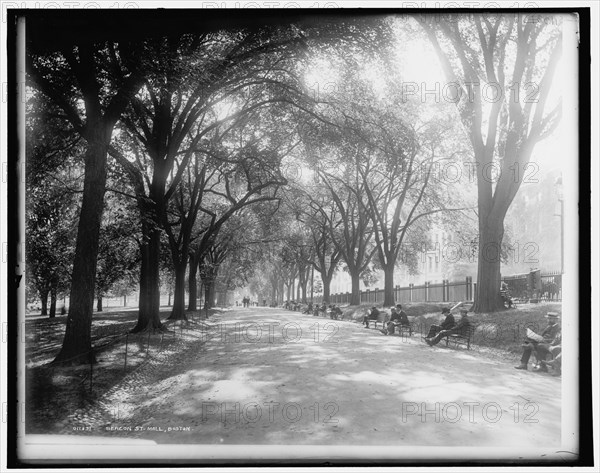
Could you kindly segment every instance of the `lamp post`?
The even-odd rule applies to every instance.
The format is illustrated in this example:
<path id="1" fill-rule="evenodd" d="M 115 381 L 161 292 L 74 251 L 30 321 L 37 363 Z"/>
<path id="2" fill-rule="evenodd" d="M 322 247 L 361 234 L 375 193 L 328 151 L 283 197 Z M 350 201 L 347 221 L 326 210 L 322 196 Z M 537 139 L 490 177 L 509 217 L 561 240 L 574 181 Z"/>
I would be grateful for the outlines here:
<path id="1" fill-rule="evenodd" d="M 331 256 L 330 254 L 326 254 L 324 260 L 324 267 L 325 275 L 329 277 L 329 271 L 331 264 Z M 331 279 L 329 279 L 329 289 L 330 295 L 329 293 L 329 298 L 331 298 Z M 325 300 L 324 283 L 323 284 L 323 300 L 324 302 Z M 330 301 L 325 301 L 327 302 L 329 303 Z"/>
<path id="2" fill-rule="evenodd" d="M 558 214 L 555 213 L 554 216 L 560 217 L 561 238 L 560 243 L 561 241 L 561 276 L 564 272 L 564 202 L 562 186 L 562 175 L 556 179 L 555 184 L 557 191 L 558 197 L 558 201 L 560 204 L 560 213 Z"/>
<path id="3" fill-rule="evenodd" d="M 311 305 L 314 301 L 313 302 L 314 295 L 314 263 L 311 268 Z"/>

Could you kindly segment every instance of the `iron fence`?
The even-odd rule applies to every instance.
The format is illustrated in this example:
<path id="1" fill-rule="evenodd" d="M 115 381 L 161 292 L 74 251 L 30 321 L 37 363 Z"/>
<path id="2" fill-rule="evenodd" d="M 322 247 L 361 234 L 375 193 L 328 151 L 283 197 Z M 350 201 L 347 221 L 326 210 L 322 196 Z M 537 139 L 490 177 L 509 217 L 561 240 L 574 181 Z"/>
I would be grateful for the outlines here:
<path id="1" fill-rule="evenodd" d="M 394 295 L 396 303 L 425 302 L 448 302 L 473 301 L 478 287 L 471 276 L 464 279 L 455 281 L 444 280 L 440 283 L 426 283 L 419 285 L 410 284 L 405 287 L 395 286 Z M 502 281 L 506 284 L 513 299 L 522 300 L 562 301 L 562 274 L 558 272 L 549 272 L 543 273 L 539 271 L 502 277 Z M 360 303 L 375 304 L 384 302 L 384 290 L 376 288 L 360 291 Z M 351 292 L 332 294 L 327 302 L 335 304 L 350 304 Z M 323 302 L 323 296 L 314 296 L 314 304 Z"/>

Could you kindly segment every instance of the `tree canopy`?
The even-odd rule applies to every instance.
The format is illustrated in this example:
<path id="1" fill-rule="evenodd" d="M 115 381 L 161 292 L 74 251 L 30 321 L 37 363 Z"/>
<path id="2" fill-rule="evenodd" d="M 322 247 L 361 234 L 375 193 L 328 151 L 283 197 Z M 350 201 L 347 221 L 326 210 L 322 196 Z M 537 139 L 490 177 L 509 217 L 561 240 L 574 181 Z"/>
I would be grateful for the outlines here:
<path id="1" fill-rule="evenodd" d="M 459 234 L 468 226 L 476 236 L 465 237 L 478 248 L 478 310 L 497 310 L 505 216 L 521 184 L 511 171 L 527 164 L 537 143 L 552 133 L 562 115 L 560 101 L 549 90 L 561 55 L 560 27 L 525 23 L 520 15 L 482 14 L 450 16 L 447 22 L 425 15 L 404 22 L 392 15 L 294 14 L 282 19 L 275 14 L 233 13 L 229 19 L 208 10 L 187 19 L 171 10 L 160 20 L 149 14 L 140 15 L 134 28 L 125 28 L 132 14 L 120 12 L 106 29 L 72 23 L 73 36 L 49 31 L 69 21 L 49 12 L 32 15 L 28 30 L 27 67 L 28 192 L 28 283 L 43 300 L 69 295 L 67 328 L 58 363 L 94 362 L 90 333 L 94 299 L 100 302 L 113 288 L 123 294 L 127 285 L 139 294 L 138 322 L 132 331 L 166 330 L 160 316 L 160 297 L 165 288 L 174 295 L 170 320 L 186 320 L 186 311 L 197 311 L 199 299 L 209 309 L 221 294 L 238 288 L 276 305 L 292 299 L 307 303 L 317 287 L 327 301 L 335 272 L 348 271 L 352 285 L 351 304 L 360 304 L 360 284 L 384 275 L 385 305 L 394 305 L 395 274 L 399 266 L 415 273 L 419 249 L 429 244 L 429 231 L 439 226 Z M 404 78 L 409 35 L 432 46 L 452 91 L 451 104 L 427 104 L 408 91 Z M 476 187 L 449 179 L 439 169 L 475 162 Z M 488 179 L 490 166 L 501 170 L 498 181 Z M 486 258 L 491 244 L 498 246 L 498 259 Z"/>

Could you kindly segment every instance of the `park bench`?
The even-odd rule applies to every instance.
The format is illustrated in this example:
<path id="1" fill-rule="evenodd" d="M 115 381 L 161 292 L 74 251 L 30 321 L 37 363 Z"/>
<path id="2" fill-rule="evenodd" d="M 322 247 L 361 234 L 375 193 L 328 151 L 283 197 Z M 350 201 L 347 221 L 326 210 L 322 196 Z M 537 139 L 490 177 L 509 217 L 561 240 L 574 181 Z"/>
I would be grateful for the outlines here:
<path id="1" fill-rule="evenodd" d="M 409 319 L 410 325 L 401 325 L 397 323 L 395 325 L 394 335 L 403 336 L 407 333 L 412 337 L 413 333 L 417 332 L 416 331 L 413 325 L 413 321 L 414 317 L 409 317 Z"/>
<path id="2" fill-rule="evenodd" d="M 386 312 L 382 310 L 381 309 L 379 315 L 375 318 L 371 318 L 371 316 L 369 316 L 369 323 L 374 323 L 374 328 L 377 329 L 377 324 L 380 323 L 382 327 L 384 327 L 390 319 L 391 315 Z"/>
<path id="3" fill-rule="evenodd" d="M 462 345 L 466 346 L 469 351 L 470 349 L 470 345 L 474 335 L 475 329 L 475 325 L 469 325 L 468 327 L 459 332 L 447 335 L 445 338 L 446 346 L 448 346 L 450 342 L 454 343 L 454 346 Z"/>

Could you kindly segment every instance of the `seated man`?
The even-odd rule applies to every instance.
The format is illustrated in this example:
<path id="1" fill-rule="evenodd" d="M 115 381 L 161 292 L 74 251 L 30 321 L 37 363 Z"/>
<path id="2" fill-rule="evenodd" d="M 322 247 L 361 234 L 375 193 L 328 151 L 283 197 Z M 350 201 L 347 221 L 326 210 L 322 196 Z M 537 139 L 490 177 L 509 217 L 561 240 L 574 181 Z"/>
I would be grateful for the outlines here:
<path id="1" fill-rule="evenodd" d="M 333 303 L 330 307 L 330 318 L 333 319 L 338 320 L 339 317 L 342 313 L 341 309 L 334 304 Z"/>
<path id="2" fill-rule="evenodd" d="M 411 336 L 412 334 L 412 329 L 408 318 L 406 313 L 402 309 L 402 305 L 397 303 L 396 307 L 392 308 L 390 321 L 387 323 L 387 327 L 380 331 L 386 335 L 395 333 L 395 327 L 407 327 Z"/>
<path id="3" fill-rule="evenodd" d="M 558 313 L 552 312 L 548 312 L 546 316 L 548 323 L 547 327 L 543 331 L 541 335 L 534 334 L 526 339 L 525 343 L 523 345 L 524 350 L 522 355 L 520 364 L 514 368 L 521 370 L 527 370 L 528 362 L 532 352 L 538 348 L 540 344 L 552 345 L 552 344 L 560 333 L 560 327 L 558 324 L 558 320 L 559 316 Z M 542 354 L 544 350 L 544 346 L 542 346 Z M 539 337 L 539 340 L 534 339 Z"/>
<path id="4" fill-rule="evenodd" d="M 441 325 L 437 325 L 433 324 L 430 328 L 428 334 L 423 338 L 427 339 L 428 338 L 432 338 L 436 335 L 443 330 L 448 330 L 455 326 L 455 319 L 449 308 L 444 308 L 442 311 L 442 315 L 445 315 L 445 318 Z"/>
<path id="5" fill-rule="evenodd" d="M 326 302 L 323 302 L 318 310 L 326 316 L 327 309 L 327 305 Z M 319 315 L 321 314 L 316 314 Z"/>
<path id="6" fill-rule="evenodd" d="M 306 308 L 303 312 L 303 314 L 308 314 L 312 313 L 313 309 L 313 305 L 312 302 L 309 302 Z"/>
<path id="7" fill-rule="evenodd" d="M 382 314 L 376 306 L 374 306 L 369 310 L 368 310 L 366 315 L 363 318 L 362 324 L 367 328 L 369 328 L 369 320 L 378 320 L 378 317 Z"/>
<path id="8" fill-rule="evenodd" d="M 500 294 L 502 298 L 504 304 L 507 309 L 511 309 L 513 306 L 513 304 L 511 296 L 510 291 L 507 284 L 503 281 L 502 280 Z"/>
<path id="9" fill-rule="evenodd" d="M 561 352 L 561 332 L 559 331 L 551 343 L 540 342 L 535 348 L 535 354 L 538 361 L 538 366 L 534 367 L 533 371 L 546 372 L 548 371 L 546 362 L 549 358 L 553 361 Z M 558 370 L 560 373 L 560 359 L 559 357 Z M 549 365 L 556 369 L 553 363 Z"/>
<path id="10" fill-rule="evenodd" d="M 556 377 L 561 375 L 561 364 L 562 354 L 560 350 L 560 346 L 556 347 L 552 347 L 556 350 L 550 350 L 554 357 L 551 361 L 547 361 L 543 360 L 540 363 L 544 366 L 550 366 L 553 370 L 551 375 Z"/>
<path id="11" fill-rule="evenodd" d="M 464 331 L 470 327 L 470 323 L 467 317 L 468 309 L 464 308 L 460 308 L 461 317 L 457 324 L 448 329 L 442 329 L 432 338 L 427 337 L 425 340 L 430 346 L 436 345 L 440 340 L 449 335 L 457 333 L 464 333 Z"/>

